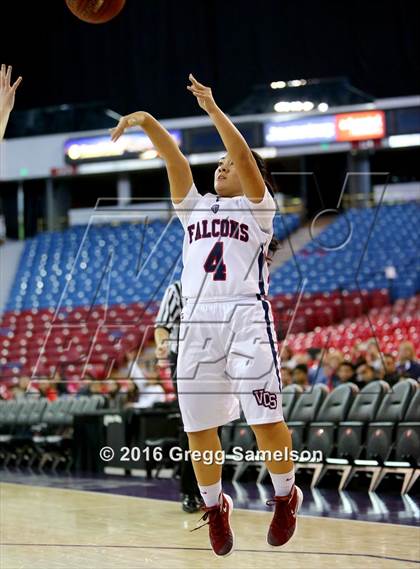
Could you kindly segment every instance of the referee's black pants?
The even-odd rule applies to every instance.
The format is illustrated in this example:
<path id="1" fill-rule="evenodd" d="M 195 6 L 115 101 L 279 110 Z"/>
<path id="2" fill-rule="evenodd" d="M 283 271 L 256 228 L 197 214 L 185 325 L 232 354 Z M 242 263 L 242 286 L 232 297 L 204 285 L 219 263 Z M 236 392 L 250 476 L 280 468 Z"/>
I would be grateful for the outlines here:
<path id="1" fill-rule="evenodd" d="M 185 495 L 201 496 L 199 490 L 191 459 L 185 460 L 184 458 L 180 463 L 180 493 Z M 177 393 L 177 376 L 176 372 L 177 368 L 177 353 L 171 352 L 169 354 L 169 359 L 171 372 L 171 376 L 176 393 Z M 189 450 L 189 439 L 182 426 L 179 433 L 179 445 L 182 450 L 182 456 L 184 456 L 186 450 Z"/>
<path id="2" fill-rule="evenodd" d="M 181 494 L 200 496 L 200 494 L 191 459 L 185 460 L 183 459 L 180 463 L 180 490 Z M 177 353 L 169 352 L 169 358 L 172 381 L 177 394 L 177 376 L 176 372 L 177 368 Z M 188 436 L 183 427 L 181 428 L 179 435 L 179 445 L 183 452 L 182 455 L 184 456 L 186 450 L 189 450 L 189 441 Z M 221 426 L 218 431 L 219 435 L 221 435 Z"/>

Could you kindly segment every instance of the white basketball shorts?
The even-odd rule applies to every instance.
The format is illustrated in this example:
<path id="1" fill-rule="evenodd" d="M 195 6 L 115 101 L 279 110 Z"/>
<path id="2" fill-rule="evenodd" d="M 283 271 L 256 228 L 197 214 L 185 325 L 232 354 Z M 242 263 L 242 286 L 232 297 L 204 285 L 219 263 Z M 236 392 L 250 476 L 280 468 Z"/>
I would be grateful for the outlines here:
<path id="1" fill-rule="evenodd" d="M 240 404 L 248 424 L 262 424 L 283 421 L 281 391 L 280 364 L 276 336 L 270 303 L 259 295 L 232 300 L 187 299 L 181 315 L 177 372 L 177 384 L 179 403 L 186 432 L 194 432 L 220 426 L 240 417 Z"/>

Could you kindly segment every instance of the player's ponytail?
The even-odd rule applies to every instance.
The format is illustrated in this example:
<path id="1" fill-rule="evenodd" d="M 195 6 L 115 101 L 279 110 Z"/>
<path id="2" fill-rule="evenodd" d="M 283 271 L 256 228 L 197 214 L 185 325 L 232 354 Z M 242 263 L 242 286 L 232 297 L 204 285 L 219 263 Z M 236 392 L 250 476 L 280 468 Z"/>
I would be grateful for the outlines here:
<path id="1" fill-rule="evenodd" d="M 275 184 L 270 172 L 269 172 L 266 161 L 256 152 L 252 149 L 251 151 L 256 161 L 258 167 L 264 180 L 266 186 L 270 194 L 273 196 L 276 190 Z"/>

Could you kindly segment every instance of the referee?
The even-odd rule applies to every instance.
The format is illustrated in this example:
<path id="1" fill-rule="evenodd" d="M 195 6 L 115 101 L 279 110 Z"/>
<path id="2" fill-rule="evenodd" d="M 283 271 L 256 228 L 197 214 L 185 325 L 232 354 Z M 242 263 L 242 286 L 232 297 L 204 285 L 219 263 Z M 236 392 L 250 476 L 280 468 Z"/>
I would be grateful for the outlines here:
<path id="1" fill-rule="evenodd" d="M 156 356 L 158 360 L 168 359 L 170 365 L 172 381 L 176 390 L 176 373 L 178 349 L 178 344 L 180 317 L 183 304 L 180 281 L 176 281 L 168 286 L 163 297 L 155 323 L 155 330 Z M 180 465 L 180 489 L 182 496 L 182 509 L 188 513 L 192 513 L 196 512 L 201 508 L 202 500 L 197 483 L 191 460 L 183 460 Z M 189 449 L 187 435 L 182 428 L 180 435 L 180 446 L 184 451 Z"/>

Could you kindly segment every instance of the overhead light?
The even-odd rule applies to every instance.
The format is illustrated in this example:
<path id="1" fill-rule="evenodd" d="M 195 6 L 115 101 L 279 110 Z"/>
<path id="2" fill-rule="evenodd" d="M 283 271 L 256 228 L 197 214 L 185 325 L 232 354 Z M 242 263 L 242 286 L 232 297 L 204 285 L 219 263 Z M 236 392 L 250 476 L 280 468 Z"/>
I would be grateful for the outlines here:
<path id="1" fill-rule="evenodd" d="M 311 111 L 314 107 L 314 103 L 310 101 L 280 101 L 274 105 L 274 110 L 277 112 L 306 112 Z"/>
<path id="2" fill-rule="evenodd" d="M 408 134 L 406 135 L 399 135 L 389 136 L 388 141 L 388 145 L 392 148 L 399 148 L 415 146 L 420 146 L 420 134 Z"/>
<path id="3" fill-rule="evenodd" d="M 278 101 L 274 106 L 274 110 L 277 112 L 289 112 L 289 103 L 285 101 Z"/>
<path id="4" fill-rule="evenodd" d="M 292 80 L 287 82 L 287 85 L 290 87 L 298 87 L 306 83 L 306 82 L 307 81 L 298 79 L 296 80 Z M 305 83 L 302 83 L 302 81 L 305 81 Z"/>
<path id="5" fill-rule="evenodd" d="M 154 159 L 158 158 L 158 152 L 154 149 L 148 149 L 139 154 L 139 158 L 143 160 L 147 160 Z"/>
<path id="6" fill-rule="evenodd" d="M 284 81 L 274 81 L 276 82 L 272 82 L 270 85 L 272 89 L 278 89 L 285 88 L 286 86 L 286 82 Z"/>
<path id="7" fill-rule="evenodd" d="M 322 102 L 318 104 L 317 109 L 321 112 L 326 112 L 328 110 L 329 106 L 327 103 L 323 102 Z"/>

